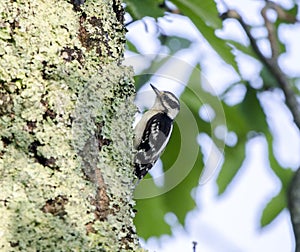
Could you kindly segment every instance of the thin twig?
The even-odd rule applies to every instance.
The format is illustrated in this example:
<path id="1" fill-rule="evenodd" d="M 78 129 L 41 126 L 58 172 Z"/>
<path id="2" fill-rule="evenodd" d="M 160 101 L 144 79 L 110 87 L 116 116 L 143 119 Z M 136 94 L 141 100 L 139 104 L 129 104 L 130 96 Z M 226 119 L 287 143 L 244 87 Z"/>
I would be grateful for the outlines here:
<path id="1" fill-rule="evenodd" d="M 277 62 L 278 61 L 279 51 L 279 46 L 276 28 L 273 22 L 269 20 L 268 16 L 268 12 L 269 10 L 273 10 L 277 13 L 278 19 L 284 20 L 285 22 L 290 23 L 296 23 L 297 21 L 296 17 L 295 17 L 287 12 L 280 6 L 276 3 L 271 1 L 266 0 L 266 5 L 262 8 L 261 13 L 265 23 L 265 26 L 268 32 L 268 37 L 270 44 L 270 45 L 272 52 L 272 60 Z"/>
<path id="2" fill-rule="evenodd" d="M 266 29 L 267 29 L 268 33 L 268 38 L 270 45 L 272 53 L 272 60 L 277 61 L 279 54 L 279 48 L 276 30 L 274 23 L 270 21 L 267 15 L 267 12 L 270 10 L 271 6 L 267 3 L 261 11 L 261 14 L 264 20 Z"/>
<path id="3" fill-rule="evenodd" d="M 295 24 L 293 23 L 299 22 L 296 17 L 285 10 L 279 5 L 276 3 L 272 1 L 266 0 L 266 6 L 270 9 L 272 9 L 276 11 L 279 19 L 280 19 L 288 23 Z"/>
<path id="4" fill-rule="evenodd" d="M 279 87 L 281 88 L 285 96 L 286 104 L 290 110 L 293 116 L 294 122 L 300 131 L 300 107 L 294 92 L 291 87 L 288 79 L 282 71 L 279 66 L 277 62 L 277 57 L 275 61 L 275 59 L 265 57 L 259 48 L 255 39 L 252 35 L 250 31 L 250 27 L 246 24 L 241 16 L 234 10 L 230 10 L 225 13 L 221 15 L 221 19 L 234 18 L 239 21 L 246 34 L 249 39 L 252 48 L 258 57 L 265 66 L 275 78 Z"/>
<path id="5" fill-rule="evenodd" d="M 193 252 L 197 252 L 196 251 L 197 242 L 195 241 L 191 242 L 193 243 Z"/>

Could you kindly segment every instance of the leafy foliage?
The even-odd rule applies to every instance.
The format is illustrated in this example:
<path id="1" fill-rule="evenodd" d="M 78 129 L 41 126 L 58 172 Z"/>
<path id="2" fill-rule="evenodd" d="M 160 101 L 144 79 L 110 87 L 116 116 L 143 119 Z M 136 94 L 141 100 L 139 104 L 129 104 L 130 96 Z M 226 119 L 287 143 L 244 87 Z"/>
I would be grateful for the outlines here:
<path id="1" fill-rule="evenodd" d="M 134 20 L 138 20 L 141 19 L 146 16 L 150 16 L 156 18 L 160 17 L 164 15 L 164 11 L 161 6 L 163 3 L 163 1 L 155 0 L 142 0 L 144 1 L 136 0 L 127 0 L 126 3 L 126 11 L 131 14 L 131 15 Z"/>
<path id="2" fill-rule="evenodd" d="M 154 235 L 158 236 L 163 233 L 170 233 L 170 227 L 163 221 L 166 213 L 172 212 L 177 216 L 179 223 L 184 224 L 184 220 L 187 212 L 195 208 L 195 203 L 191 195 L 192 189 L 198 185 L 199 178 L 203 168 L 203 161 L 202 154 L 196 140 L 197 135 L 200 130 L 201 124 L 200 119 L 197 123 L 191 124 L 186 124 L 187 121 L 191 121 L 195 118 L 186 105 L 182 102 L 181 112 L 177 118 L 175 126 L 169 143 L 162 157 L 165 172 L 165 182 L 163 188 L 155 188 L 154 184 L 147 190 L 153 190 L 153 196 L 155 194 L 159 195 L 151 198 L 136 199 L 136 204 L 137 214 L 135 219 L 135 223 L 138 232 L 142 237 L 147 238 Z M 142 181 L 136 189 L 136 195 L 144 194 L 145 187 Z M 185 98 L 189 102 L 189 97 L 194 94 L 184 92 L 181 97 L 184 102 Z M 197 105 L 201 105 L 200 100 Z M 154 192 L 155 190 L 159 190 L 159 192 Z"/>
<path id="3" fill-rule="evenodd" d="M 219 38 L 215 35 L 215 30 L 222 28 L 222 23 L 217 10 L 216 6 L 214 2 L 210 0 L 205 0 L 200 2 L 193 0 L 186 0 L 182 1 L 176 0 L 172 2 L 174 2 L 183 13 L 185 15 L 189 17 L 214 50 L 218 53 L 223 60 L 234 68 L 238 73 L 238 67 L 234 56 L 232 52 L 232 48 L 223 40 Z"/>
<path id="4" fill-rule="evenodd" d="M 264 209 L 263 212 L 260 223 L 262 227 L 263 227 L 271 223 L 281 212 L 285 207 L 287 203 L 286 202 L 286 194 L 284 190 L 281 190 L 279 193 L 270 200 Z"/>
<path id="5" fill-rule="evenodd" d="M 235 40 L 223 40 L 216 36 L 216 30 L 222 29 L 222 21 L 219 17 L 219 13 L 213 0 L 205 0 L 200 2 L 195 0 L 172 0 L 180 13 L 190 18 L 199 31 L 222 60 L 234 68 L 241 78 L 240 83 L 245 86 L 246 91 L 243 99 L 237 104 L 230 106 L 218 96 L 205 91 L 201 82 L 199 67 L 195 67 L 183 92 L 180 97 L 181 103 L 184 104 L 183 109 L 179 115 L 172 137 L 162 158 L 164 169 L 166 173 L 164 186 L 159 188 L 152 182 L 148 182 L 152 194 L 157 196 L 137 200 L 137 207 L 138 212 L 135 221 L 139 235 L 145 238 L 152 236 L 158 236 L 165 233 L 170 233 L 170 227 L 164 220 L 166 213 L 172 212 L 177 216 L 179 223 L 183 224 L 187 212 L 194 208 L 195 204 L 191 195 L 192 189 L 198 185 L 200 176 L 203 169 L 203 157 L 196 139 L 200 132 L 208 135 L 219 149 L 224 151 L 224 162 L 216 180 L 220 196 L 225 192 L 238 173 L 246 157 L 245 146 L 248 140 L 258 135 L 263 135 L 267 142 L 270 168 L 281 183 L 281 190 L 266 205 L 262 211 L 260 225 L 264 227 L 273 221 L 287 205 L 286 200 L 287 191 L 294 172 L 290 169 L 281 166 L 276 159 L 273 149 L 273 138 L 269 123 L 258 97 L 260 93 L 277 88 L 277 80 L 263 62 L 259 77 L 263 80 L 262 88 L 254 88 L 247 80 L 242 79 L 234 51 L 239 52 L 257 60 L 261 59 L 256 50 L 251 44 L 245 45 Z M 136 76 L 136 85 L 137 89 L 151 79 L 151 75 L 156 72 L 165 64 L 171 61 L 173 54 L 182 49 L 190 46 L 188 38 L 168 37 L 162 35 L 161 40 L 162 44 L 170 49 L 170 56 L 154 59 L 150 67 L 144 70 L 147 74 Z M 156 1 L 139 1 L 128 1 L 127 5 L 132 16 L 138 19 L 146 15 L 156 18 L 161 17 L 164 10 Z M 169 172 L 182 176 L 184 162 L 178 162 L 178 156 L 185 147 L 183 141 L 186 137 L 190 143 L 187 152 L 193 153 L 195 161 L 190 171 L 188 171 L 184 179 L 169 191 L 165 191 L 173 182 Z M 214 133 L 217 126 L 225 126 L 228 132 L 234 132 L 237 137 L 236 143 L 232 145 L 227 144 L 225 140 L 217 138 Z M 285 12 L 287 16 L 281 16 L 274 22 L 274 26 L 277 30 L 284 23 L 294 23 L 298 10 L 296 5 Z M 217 116 L 210 121 L 204 120 L 199 116 L 199 111 L 204 104 L 209 104 Z M 173 39 L 179 39 L 181 47 L 174 50 L 169 42 Z M 285 44 L 278 40 L 278 50 L 279 55 L 286 51 Z M 181 121 L 189 122 L 188 124 L 195 124 L 194 129 L 182 128 Z M 146 186 L 142 181 L 135 191 L 139 196 Z M 192 155 L 186 154 L 185 160 L 191 159 Z M 295 81 L 291 82 L 294 86 Z M 189 119 L 191 115 L 193 120 Z M 236 84 L 232 83 L 231 87 Z"/>
<path id="6" fill-rule="evenodd" d="M 263 133 L 267 131 L 267 125 L 264 113 L 260 106 L 259 102 L 256 95 L 256 91 L 252 87 L 248 85 L 246 94 L 243 101 L 236 105 L 231 107 L 223 103 L 228 130 L 236 133 L 238 140 L 236 145 L 232 147 L 226 146 L 224 151 L 225 155 L 225 161 L 217 179 L 217 183 L 219 187 L 219 194 L 222 194 L 230 183 L 239 170 L 244 160 L 245 156 L 245 145 L 247 141 L 247 136 L 249 132 Z"/>

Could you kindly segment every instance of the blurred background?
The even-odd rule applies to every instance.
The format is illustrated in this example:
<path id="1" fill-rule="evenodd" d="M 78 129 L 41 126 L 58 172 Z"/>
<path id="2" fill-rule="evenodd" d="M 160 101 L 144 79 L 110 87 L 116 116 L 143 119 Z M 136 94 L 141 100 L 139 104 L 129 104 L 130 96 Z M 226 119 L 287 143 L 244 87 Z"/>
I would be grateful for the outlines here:
<path id="1" fill-rule="evenodd" d="M 292 106 L 291 99 L 299 102 L 300 80 L 300 26 L 299 1 L 286 0 L 278 1 L 229 0 L 217 1 L 207 0 L 203 1 L 189 0 L 179 1 L 125 0 L 127 37 L 126 64 L 134 67 L 137 92 L 136 105 L 141 113 L 154 103 L 154 94 L 149 86 L 150 82 L 160 89 L 174 92 L 181 100 L 181 111 L 176 121 L 171 139 L 161 159 L 136 188 L 136 213 L 135 222 L 142 246 L 151 251 L 294 251 L 295 245 L 290 215 L 287 206 L 288 189 L 292 178 L 300 163 L 300 143 L 299 124 L 295 118 L 298 108 Z M 288 97 L 285 88 L 292 90 Z"/>

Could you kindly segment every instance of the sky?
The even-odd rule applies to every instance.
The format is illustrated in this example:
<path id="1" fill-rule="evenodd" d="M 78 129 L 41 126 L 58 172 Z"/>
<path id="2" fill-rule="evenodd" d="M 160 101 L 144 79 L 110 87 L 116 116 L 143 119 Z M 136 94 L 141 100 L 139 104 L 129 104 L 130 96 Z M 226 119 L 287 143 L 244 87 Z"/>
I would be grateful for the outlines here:
<path id="1" fill-rule="evenodd" d="M 280 184 L 270 167 L 267 157 L 267 145 L 264 136 L 252 138 L 246 145 L 246 158 L 236 179 L 222 197 L 217 197 L 217 188 L 215 182 L 220 166 L 216 170 L 211 177 L 200 184 L 193 194 L 198 208 L 187 214 L 185 228 L 179 225 L 176 218 L 173 214 L 168 214 L 165 219 L 172 227 L 172 236 L 163 236 L 159 238 L 151 238 L 147 241 L 142 241 L 142 245 L 150 251 L 162 252 L 193 251 L 193 241 L 197 242 L 197 251 L 205 252 L 224 251 L 294 251 L 294 240 L 288 211 L 284 210 L 276 220 L 264 229 L 259 228 L 259 218 L 266 203 L 279 192 Z M 159 19 L 159 26 L 166 34 L 182 36 L 187 34 L 193 42 L 190 49 L 178 52 L 176 57 L 192 66 L 201 58 L 201 65 L 204 77 L 215 93 L 219 94 L 239 78 L 232 68 L 223 63 L 211 49 L 199 32 L 191 23 L 188 18 L 169 15 L 168 18 Z M 274 136 L 274 150 L 280 164 L 295 169 L 300 165 L 300 133 L 292 123 L 290 113 L 284 104 L 284 97 L 280 91 L 262 93 L 259 98 L 267 114 L 268 121 Z M 136 72 L 148 66 L 157 52 L 164 54 L 168 51 L 159 51 L 158 42 L 155 36 L 157 27 L 151 18 L 145 18 L 143 22 L 135 23 L 127 27 L 129 31 L 127 36 L 129 40 L 135 44 L 143 55 L 136 55 L 126 52 L 126 64 L 133 65 Z M 279 29 L 280 39 L 288 44 L 288 52 L 281 56 L 279 63 L 287 74 L 294 77 L 300 77 L 299 54 L 300 24 L 291 27 L 285 26 Z M 164 87 L 167 80 L 169 90 L 179 95 L 184 88 L 177 83 L 186 81 L 192 69 L 181 67 L 170 63 L 159 69 L 159 73 L 152 80 L 158 88 Z M 247 23 L 257 26 L 253 32 L 254 36 L 262 36 L 265 31 L 259 27 L 263 21 L 258 13 L 262 6 L 262 1 L 250 1 L 226 0 L 227 5 L 239 11 Z M 249 80 L 253 86 L 261 86 L 261 80 L 257 78 L 261 66 L 258 62 L 240 54 L 237 57 L 243 78 Z M 247 44 L 247 40 L 236 21 L 228 20 L 224 22 L 224 28 L 216 34 L 221 37 L 234 39 Z M 140 109 L 151 106 L 154 98 L 151 94 L 145 100 L 145 90 L 150 90 L 148 86 L 144 86 L 138 95 L 136 102 Z M 204 151 L 209 156 L 214 152 L 214 148 L 209 137 L 201 133 L 198 140 L 205 146 Z M 234 104 L 240 101 L 243 97 L 245 90 L 238 86 L 232 92 L 227 103 Z M 267 56 L 270 52 L 267 41 L 261 40 L 260 46 Z M 225 10 L 224 1 L 217 1 L 219 10 Z M 279 2 L 286 7 L 291 7 L 291 1 L 285 0 Z M 158 164 L 153 170 L 153 174 L 161 172 Z M 148 31 L 144 31 L 146 22 Z"/>

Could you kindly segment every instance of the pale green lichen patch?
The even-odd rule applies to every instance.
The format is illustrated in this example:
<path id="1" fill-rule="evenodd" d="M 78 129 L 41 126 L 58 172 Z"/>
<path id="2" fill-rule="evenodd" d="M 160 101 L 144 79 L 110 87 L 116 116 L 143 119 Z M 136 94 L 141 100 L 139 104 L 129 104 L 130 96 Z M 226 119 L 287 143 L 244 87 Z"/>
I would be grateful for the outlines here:
<path id="1" fill-rule="evenodd" d="M 73 6 L 66 1 L 27 1 L 23 0 L 15 1 L 5 0 L 0 2 L 0 82 L 1 86 L 0 97 L 1 106 L 0 113 L 0 182 L 1 186 L 0 205 L 0 251 L 138 251 L 132 220 L 132 201 L 133 173 L 128 172 L 131 168 L 132 132 L 131 128 L 134 108 L 132 102 L 134 90 L 132 83 L 130 70 L 122 67 L 119 62 L 122 58 L 124 35 L 122 24 L 117 20 L 110 3 L 99 1 L 88 1 L 82 8 L 85 15 L 84 21 L 80 21 L 80 12 L 75 12 Z M 109 213 L 104 220 L 95 220 L 95 207 L 92 203 L 97 185 L 90 182 L 83 176 L 84 163 L 79 163 L 78 156 L 91 136 L 102 126 L 97 139 L 103 141 L 97 153 L 96 164 L 104 179 L 107 191 Z M 91 232 L 87 232 L 87 223 L 93 223 Z M 92 35 L 79 35 L 83 31 Z M 62 198 L 62 202 L 55 201 Z"/>
<path id="2" fill-rule="evenodd" d="M 86 16 L 82 19 L 81 26 L 84 31 L 81 37 L 81 40 L 88 49 L 93 51 L 91 56 L 95 53 L 99 57 L 101 57 L 101 60 L 105 62 L 120 60 L 120 56 L 123 52 L 125 47 L 125 31 L 123 25 L 123 14 L 122 9 L 118 10 L 117 14 L 112 5 L 122 6 L 120 1 L 113 1 L 108 4 L 104 1 L 91 1 L 87 4 L 83 5 L 82 9 Z M 88 57 L 92 59 L 93 57 Z"/>
<path id="3" fill-rule="evenodd" d="M 126 229 L 133 226 L 132 221 L 132 209 L 133 203 L 131 198 L 133 189 L 133 171 L 130 175 L 128 172 L 131 168 L 132 141 L 127 140 L 132 138 L 132 119 L 128 120 L 128 118 L 133 118 L 133 111 L 135 111 L 132 100 L 133 88 L 129 72 L 114 63 L 102 67 L 103 73 L 90 81 L 77 101 L 75 121 L 73 128 L 74 139 L 76 148 L 83 160 L 89 155 L 89 163 L 83 162 L 82 166 L 88 176 L 91 174 L 91 167 L 95 167 L 100 170 L 107 186 L 107 193 L 109 200 L 109 209 L 113 214 L 107 216 L 107 222 L 102 222 L 96 221 L 93 227 L 98 232 L 104 232 L 109 234 L 113 226 L 114 233 L 107 246 L 112 246 L 116 241 L 130 239 L 135 240 L 135 231 Z M 101 137 L 109 143 L 100 146 L 97 137 L 98 123 L 101 123 Z M 119 83 L 119 85 L 115 85 L 110 89 L 102 89 L 101 87 L 111 83 Z M 86 147 L 86 143 L 91 141 L 95 137 L 94 146 Z M 101 155 L 92 155 L 92 153 L 101 148 Z M 130 216 L 130 218 L 122 218 L 122 216 Z M 132 234 L 131 239 L 128 235 Z"/>
<path id="4" fill-rule="evenodd" d="M 0 251 L 140 251 L 132 220 L 134 214 L 132 208 L 133 204 L 132 195 L 134 174 L 131 167 L 132 151 L 132 122 L 135 109 L 132 102 L 134 91 L 131 70 L 121 66 L 125 38 L 122 23 L 122 9 L 119 1 L 88 1 L 76 10 L 70 1 L 10 0 L 0 0 L 0 188 Z M 100 183 L 97 178 L 88 180 L 84 173 L 90 161 L 91 168 L 97 168 L 101 173 L 107 198 L 107 211 L 102 219 L 96 216 L 96 193 Z M 85 154 L 94 159 L 84 161 Z"/>

